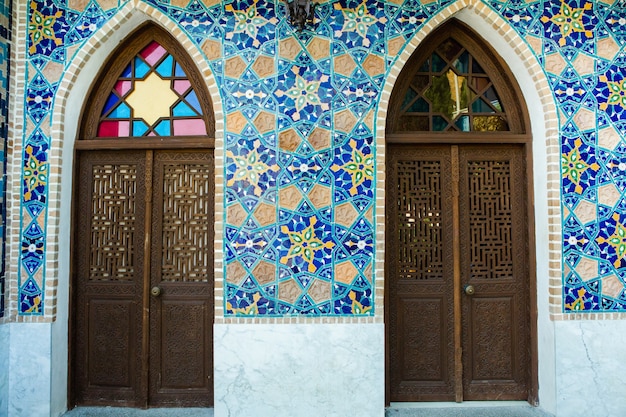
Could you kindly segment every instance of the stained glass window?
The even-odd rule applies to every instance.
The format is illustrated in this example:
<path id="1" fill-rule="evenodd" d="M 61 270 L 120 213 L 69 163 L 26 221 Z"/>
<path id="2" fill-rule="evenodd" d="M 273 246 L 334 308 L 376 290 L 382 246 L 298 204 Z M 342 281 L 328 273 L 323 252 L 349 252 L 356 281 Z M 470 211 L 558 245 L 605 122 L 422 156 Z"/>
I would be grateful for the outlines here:
<path id="1" fill-rule="evenodd" d="M 110 93 L 102 109 L 97 131 L 97 137 L 184 136 L 207 136 L 207 130 L 200 102 L 184 70 L 171 54 L 159 42 L 153 41 L 135 56 L 122 72 Z"/>
<path id="2" fill-rule="evenodd" d="M 398 122 L 397 131 L 509 131 L 506 113 L 494 84 L 478 61 L 460 44 L 452 38 L 447 38 L 420 64 L 404 97 Z"/>

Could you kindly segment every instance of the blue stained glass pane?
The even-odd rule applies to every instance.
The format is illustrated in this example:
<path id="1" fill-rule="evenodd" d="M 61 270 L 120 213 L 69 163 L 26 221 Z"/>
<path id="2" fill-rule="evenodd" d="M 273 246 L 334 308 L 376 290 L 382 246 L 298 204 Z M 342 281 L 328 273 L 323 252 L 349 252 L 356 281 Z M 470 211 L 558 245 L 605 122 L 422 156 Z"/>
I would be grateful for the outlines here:
<path id="1" fill-rule="evenodd" d="M 181 102 L 175 106 L 173 110 L 173 116 L 176 117 L 194 116 L 198 116 L 198 114 L 185 103 Z"/>
<path id="2" fill-rule="evenodd" d="M 412 88 L 408 88 L 407 92 L 404 98 L 404 100 L 402 104 L 402 108 L 404 108 L 411 102 L 412 102 L 417 95 L 417 93 Z"/>
<path id="3" fill-rule="evenodd" d="M 131 110 L 129 106 L 125 103 L 122 103 L 110 113 L 109 117 L 112 118 L 120 118 L 122 119 L 129 118 L 131 114 Z"/>
<path id="4" fill-rule="evenodd" d="M 102 115 L 106 114 L 113 106 L 119 102 L 119 98 L 118 97 L 115 93 L 111 93 L 104 106 L 102 113 Z"/>
<path id="5" fill-rule="evenodd" d="M 135 136 L 142 136 L 147 132 L 148 128 L 148 126 L 142 121 L 133 121 L 133 130 L 132 135 Z"/>
<path id="6" fill-rule="evenodd" d="M 147 75 L 150 70 L 150 66 L 142 60 L 139 58 L 135 58 L 135 77 L 138 78 L 143 78 Z"/>
<path id="7" fill-rule="evenodd" d="M 121 77 L 128 78 L 132 76 L 132 68 L 130 63 L 124 70 L 121 75 Z"/>
<path id="8" fill-rule="evenodd" d="M 438 116 L 434 116 L 432 121 L 433 123 L 433 131 L 444 131 L 448 125 L 448 122 L 442 117 Z"/>
<path id="9" fill-rule="evenodd" d="M 493 113 L 494 111 L 491 106 L 481 99 L 479 99 L 472 103 L 472 110 L 473 112 L 482 113 Z"/>
<path id="10" fill-rule="evenodd" d="M 462 131 L 467 132 L 471 131 L 470 126 L 469 120 L 469 116 L 461 116 L 455 123 L 458 128 Z"/>
<path id="11" fill-rule="evenodd" d="M 186 101 L 196 110 L 198 114 L 202 115 L 202 110 L 197 96 L 195 92 L 195 91 L 192 90 L 185 98 Z"/>
<path id="12" fill-rule="evenodd" d="M 157 68 L 156 71 L 161 77 L 171 77 L 172 75 L 173 57 L 170 55 L 168 55 Z"/>
<path id="13" fill-rule="evenodd" d="M 437 54 L 433 53 L 431 59 L 432 57 L 432 71 L 434 72 L 438 72 L 442 71 L 447 67 L 447 63 Z"/>
<path id="14" fill-rule="evenodd" d="M 170 125 L 170 121 L 168 120 L 164 120 L 157 124 L 157 125 L 154 129 L 158 135 L 163 136 L 169 136 L 171 135 L 170 130 L 171 132 Z"/>
<path id="15" fill-rule="evenodd" d="M 430 111 L 429 110 L 429 105 L 427 101 L 422 98 L 420 98 L 414 102 L 407 110 L 407 112 L 416 112 L 421 113 Z"/>
<path id="16" fill-rule="evenodd" d="M 179 63 L 176 63 L 175 70 L 175 76 L 184 77 L 186 77 L 186 75 Z"/>

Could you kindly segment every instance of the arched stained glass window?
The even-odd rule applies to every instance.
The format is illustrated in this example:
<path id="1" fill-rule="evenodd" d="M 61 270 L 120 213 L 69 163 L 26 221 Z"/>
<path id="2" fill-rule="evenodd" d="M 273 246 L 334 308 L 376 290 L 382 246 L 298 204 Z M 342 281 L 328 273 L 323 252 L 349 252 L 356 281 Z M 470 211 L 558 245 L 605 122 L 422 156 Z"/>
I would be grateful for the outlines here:
<path id="1" fill-rule="evenodd" d="M 202 109 L 197 96 L 185 72 L 180 65 L 165 48 L 156 41 L 152 41 L 125 68 L 110 93 L 102 111 L 101 118 L 98 129 L 98 137 L 139 136 L 185 136 L 206 135 L 206 126 L 202 116 Z"/>
<path id="2" fill-rule="evenodd" d="M 102 74 L 94 86 L 87 116 L 88 120 L 84 123 L 81 139 L 98 139 L 152 137 L 184 137 L 213 136 L 212 113 L 212 108 L 208 99 L 199 94 L 198 86 L 202 83 L 193 66 L 177 44 L 169 35 L 154 27 L 148 27 L 138 32 L 138 36 L 134 36 L 129 45 L 122 47 L 120 51 L 115 53 L 112 64 L 105 66 L 107 72 Z"/>
<path id="3" fill-rule="evenodd" d="M 485 45 L 480 45 L 480 40 L 473 38 L 464 30 L 459 22 L 454 22 L 446 27 L 453 30 L 441 31 L 433 37 L 433 41 L 424 46 L 405 67 L 405 71 L 412 72 L 398 88 L 404 89 L 404 94 L 394 94 L 396 101 L 390 107 L 394 115 L 391 132 L 462 132 L 515 131 L 520 124 L 515 119 L 520 113 L 517 105 L 511 102 L 511 84 L 496 57 L 483 53 L 489 50 Z"/>

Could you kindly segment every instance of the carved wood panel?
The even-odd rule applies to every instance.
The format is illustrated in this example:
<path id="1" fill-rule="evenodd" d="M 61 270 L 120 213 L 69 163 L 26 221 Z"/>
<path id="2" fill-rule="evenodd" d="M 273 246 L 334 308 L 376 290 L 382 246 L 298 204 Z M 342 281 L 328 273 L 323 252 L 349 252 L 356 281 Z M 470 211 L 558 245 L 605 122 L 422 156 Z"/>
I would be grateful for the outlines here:
<path id="1" fill-rule="evenodd" d="M 462 301 L 464 354 L 463 359 L 464 398 L 468 400 L 500 399 L 505 400 L 524 400 L 528 398 L 530 374 L 530 342 L 527 227 L 524 151 L 523 146 L 463 147 L 460 153 L 460 177 L 461 253 L 462 285 L 474 285 L 475 295 L 471 297 L 463 296 Z"/>
<path id="2" fill-rule="evenodd" d="M 142 321 L 143 270 L 144 201 L 145 193 L 145 152 L 108 152 L 84 152 L 79 155 L 77 182 L 76 224 L 74 246 L 74 321 L 73 366 L 73 398 L 77 404 L 103 404 L 142 405 L 145 400 L 142 391 L 141 374 Z"/>
<path id="3" fill-rule="evenodd" d="M 387 226 L 386 261 L 389 305 L 387 323 L 390 369 L 390 401 L 455 401 L 455 389 L 461 386 L 464 400 L 528 399 L 530 373 L 530 346 L 525 171 L 523 145 L 437 146 L 393 145 L 388 147 Z M 454 326 L 460 328 L 458 342 L 462 350 L 462 377 L 455 377 Z M 461 295 L 459 313 L 455 316 L 455 294 L 463 294 L 464 285 L 475 286 L 475 296 Z M 455 248 L 452 238 L 457 223 L 460 244 Z M 460 217 L 455 221 L 451 207 L 458 203 Z M 459 278 L 455 280 L 454 259 L 459 259 Z"/>
<path id="4" fill-rule="evenodd" d="M 213 404 L 212 391 L 213 380 L 212 343 L 213 303 L 213 197 L 214 191 L 213 152 L 160 151 L 155 153 L 154 184 L 152 262 L 151 286 L 161 288 L 161 295 L 151 298 L 150 332 L 151 336 L 150 369 L 150 403 L 154 405 L 195 406 L 209 406 Z"/>
<path id="5" fill-rule="evenodd" d="M 454 400 L 454 320 L 451 294 L 453 290 L 452 271 L 452 253 L 446 250 L 452 243 L 452 225 L 447 221 L 452 215 L 449 147 L 428 147 L 394 146 L 388 148 L 387 233 L 386 265 L 388 270 L 387 279 L 390 292 L 388 298 L 390 305 L 388 323 L 388 332 L 390 363 L 390 385 L 391 401 L 445 401 Z"/>
<path id="6" fill-rule="evenodd" d="M 213 262 L 213 152 L 203 151 L 91 151 L 79 153 L 79 162 L 74 252 L 75 278 L 72 397 L 75 404 L 91 404 L 137 406 L 209 406 L 213 404 L 212 384 Z M 149 305 L 144 305 L 145 295 L 153 285 L 162 288 L 162 296 L 149 298 Z M 144 327 L 144 311 L 150 330 Z M 144 251 L 147 238 L 149 253 Z M 151 225 L 150 230 L 145 229 L 146 223 Z"/>

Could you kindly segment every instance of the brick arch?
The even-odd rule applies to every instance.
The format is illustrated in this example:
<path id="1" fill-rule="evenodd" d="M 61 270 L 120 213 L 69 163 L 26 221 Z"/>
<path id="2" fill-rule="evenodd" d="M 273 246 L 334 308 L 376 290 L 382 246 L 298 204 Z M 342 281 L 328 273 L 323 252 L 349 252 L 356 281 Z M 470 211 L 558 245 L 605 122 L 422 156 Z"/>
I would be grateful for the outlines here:
<path id="1" fill-rule="evenodd" d="M 530 115 L 531 130 L 533 137 L 534 171 L 543 175 L 535 175 L 534 192 L 540 210 L 545 204 L 545 215 L 547 219 L 548 242 L 539 242 L 541 234 L 537 234 L 538 242 L 546 244 L 547 259 L 538 255 L 537 271 L 548 271 L 548 279 L 544 282 L 538 281 L 538 290 L 547 293 L 549 288 L 561 287 L 561 235 L 560 172 L 559 166 L 560 154 L 558 131 L 558 112 L 546 76 L 529 43 L 518 34 L 510 24 L 480 0 L 460 0 L 441 10 L 421 27 L 403 48 L 388 73 L 387 81 L 381 93 L 379 110 L 376 121 L 377 189 L 376 204 L 376 224 L 385 225 L 385 131 L 388 114 L 388 106 L 392 91 L 400 73 L 418 47 L 434 30 L 451 17 L 455 17 L 483 36 L 501 55 L 510 54 L 523 66 L 514 66 L 509 62 L 511 71 L 524 91 L 525 97 Z M 552 318 L 562 311 L 562 300 L 559 292 L 550 294 L 549 305 L 545 306 Z M 378 252 L 376 260 L 376 273 L 377 287 L 384 288 L 384 252 Z M 385 242 L 385 229 L 378 226 L 376 237 L 378 242 Z M 383 303 L 377 303 L 377 315 L 382 313 Z M 494 45 L 494 40 L 499 40 L 500 45 Z M 544 214 L 536 212 L 537 218 Z"/>
<path id="2" fill-rule="evenodd" d="M 82 113 L 73 109 L 81 109 L 94 76 L 108 60 L 112 51 L 116 48 L 121 40 L 125 38 L 143 23 L 150 22 L 164 29 L 177 40 L 189 56 L 203 80 L 213 106 L 215 125 L 215 149 L 216 173 L 223 169 L 223 155 L 224 126 L 222 104 L 215 77 L 209 66 L 205 51 L 199 49 L 178 25 L 157 9 L 140 1 L 134 6 L 130 1 L 93 35 L 75 55 L 65 71 L 57 90 L 52 116 L 50 133 L 53 145 L 50 150 L 50 164 L 48 221 L 46 230 L 48 250 L 46 263 L 47 267 L 45 280 L 47 312 L 46 320 L 55 320 L 57 313 L 57 307 L 67 313 L 67 304 L 57 306 L 57 299 L 66 299 L 69 288 L 69 266 L 70 262 L 69 239 L 73 161 L 73 148 Z M 223 208 L 216 198 L 215 217 L 218 221 L 223 218 Z M 220 192 L 223 187 L 222 176 L 216 176 L 215 181 L 216 191 Z M 221 242 L 221 228 L 216 227 L 215 242 Z M 221 252 L 217 251 L 215 255 L 215 262 L 221 262 Z M 216 282 L 224 276 L 216 271 Z"/>

